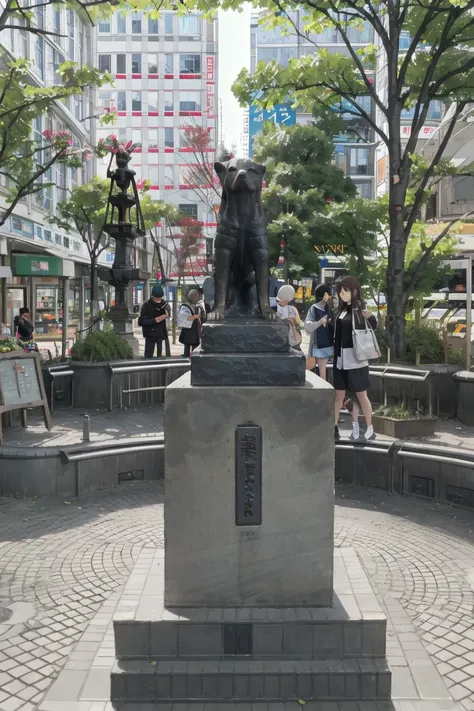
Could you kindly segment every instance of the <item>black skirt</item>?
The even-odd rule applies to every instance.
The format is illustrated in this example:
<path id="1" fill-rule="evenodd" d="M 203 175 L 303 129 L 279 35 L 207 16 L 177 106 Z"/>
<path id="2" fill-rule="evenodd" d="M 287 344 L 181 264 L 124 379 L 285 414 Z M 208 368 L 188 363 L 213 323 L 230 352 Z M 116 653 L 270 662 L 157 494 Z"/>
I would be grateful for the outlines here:
<path id="1" fill-rule="evenodd" d="M 366 391 L 370 388 L 369 367 L 366 366 L 359 368 L 347 370 L 341 370 L 334 366 L 333 371 L 333 385 L 336 390 L 344 390 L 353 393 L 357 393 Z"/>

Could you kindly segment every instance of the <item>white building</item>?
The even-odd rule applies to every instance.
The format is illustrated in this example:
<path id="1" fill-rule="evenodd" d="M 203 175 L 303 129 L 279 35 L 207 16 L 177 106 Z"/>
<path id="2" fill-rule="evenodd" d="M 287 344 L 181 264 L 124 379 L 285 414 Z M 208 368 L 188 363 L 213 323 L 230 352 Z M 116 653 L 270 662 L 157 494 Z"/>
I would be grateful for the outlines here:
<path id="1" fill-rule="evenodd" d="M 140 12 L 126 14 L 117 12 L 114 16 L 98 23 L 98 67 L 110 71 L 114 78 L 114 86 L 99 90 L 99 104 L 117 112 L 117 126 L 99 129 L 98 139 L 114 132 L 120 140 L 132 140 L 137 146 L 130 164 L 137 174 L 137 179 L 150 181 L 152 197 L 173 203 L 184 213 L 203 223 L 202 259 L 190 264 L 188 276 L 201 278 L 209 269 L 201 264 L 207 257 L 211 258 L 216 219 L 213 205 L 219 201 L 213 188 L 202 181 L 193 189 L 189 177 L 198 159 L 186 139 L 185 127 L 199 127 L 208 132 L 209 141 L 203 152 L 204 160 L 210 167 L 214 163 L 218 138 L 217 55 L 217 22 L 212 22 L 197 14 L 179 16 L 173 12 L 165 12 L 157 19 Z M 168 248 L 173 248 L 172 241 L 168 239 Z M 167 238 L 164 233 L 162 238 L 166 247 Z"/>
<path id="2" fill-rule="evenodd" d="M 61 340 L 65 300 L 68 304 L 68 334 L 72 337 L 76 328 L 82 325 L 81 312 L 88 311 L 89 261 L 87 250 L 78 234 L 57 229 L 50 225 L 47 218 L 55 211 L 57 203 L 67 198 L 73 186 L 89 181 L 95 173 L 95 160 L 85 161 L 83 170 L 69 168 L 56 162 L 44 178 L 56 185 L 29 196 L 17 205 L 14 212 L 0 228 L 1 283 L 0 296 L 0 322 L 11 324 L 20 307 L 28 306 L 34 321 L 37 340 Z M 62 82 L 56 70 L 62 62 L 72 60 L 81 65 L 94 65 L 94 40 L 92 26 L 83 24 L 75 13 L 61 4 L 36 8 L 36 25 L 47 31 L 64 35 L 60 38 L 50 35 L 40 36 L 23 30 L 3 31 L 0 36 L 5 62 L 8 57 L 27 57 L 32 63 L 29 81 L 38 86 L 51 86 Z M 32 128 L 34 138 L 41 142 L 44 130 L 70 130 L 76 147 L 85 149 L 94 144 L 94 122 L 86 118 L 96 113 L 95 91 L 86 90 L 83 96 L 77 96 L 56 104 L 53 112 L 37 118 Z M 5 190 L 0 183 L 0 204 L 5 205 Z"/>

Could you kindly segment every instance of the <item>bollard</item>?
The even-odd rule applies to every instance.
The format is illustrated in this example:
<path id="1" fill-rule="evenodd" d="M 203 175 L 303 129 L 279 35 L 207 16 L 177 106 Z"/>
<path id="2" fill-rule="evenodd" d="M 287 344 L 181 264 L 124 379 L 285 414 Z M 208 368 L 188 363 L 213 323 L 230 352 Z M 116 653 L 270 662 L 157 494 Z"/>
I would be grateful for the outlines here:
<path id="1" fill-rule="evenodd" d="M 90 442 L 90 416 L 84 413 L 83 418 L 83 441 L 86 442 Z"/>

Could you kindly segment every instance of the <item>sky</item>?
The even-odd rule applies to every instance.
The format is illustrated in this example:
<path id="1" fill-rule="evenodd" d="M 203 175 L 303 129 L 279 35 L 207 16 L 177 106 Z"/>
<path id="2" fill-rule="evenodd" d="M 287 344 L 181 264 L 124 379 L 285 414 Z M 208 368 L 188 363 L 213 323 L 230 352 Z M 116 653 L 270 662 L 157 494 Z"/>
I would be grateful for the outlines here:
<path id="1" fill-rule="evenodd" d="M 240 138 L 243 128 L 243 110 L 239 105 L 232 93 L 231 86 L 241 68 L 245 67 L 249 68 L 250 58 L 250 27 L 251 5 L 247 4 L 242 13 L 228 11 L 219 13 L 219 46 L 218 65 L 219 69 L 218 88 L 219 97 L 222 101 L 223 126 L 222 131 L 225 146 L 229 149 L 234 141 L 240 150 Z"/>

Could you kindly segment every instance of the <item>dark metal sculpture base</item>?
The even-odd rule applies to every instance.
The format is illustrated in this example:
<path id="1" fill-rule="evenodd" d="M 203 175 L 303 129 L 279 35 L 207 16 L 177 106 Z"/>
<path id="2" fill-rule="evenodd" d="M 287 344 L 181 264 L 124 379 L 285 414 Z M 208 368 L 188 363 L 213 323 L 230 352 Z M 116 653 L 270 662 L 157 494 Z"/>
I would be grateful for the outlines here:
<path id="1" fill-rule="evenodd" d="M 203 352 L 210 353 L 272 353 L 281 352 L 288 353 L 289 349 L 288 334 L 288 325 L 282 322 L 270 322 L 260 319 L 240 319 L 226 320 L 221 323 L 205 323 L 202 328 L 201 345 Z"/>
<path id="2" fill-rule="evenodd" d="M 199 386 L 303 386 L 305 382 L 305 359 L 302 353 L 290 348 L 288 340 L 288 324 L 280 322 L 270 322 L 259 319 L 236 319 L 214 324 L 208 323 L 203 326 L 201 350 L 194 353 L 191 359 L 191 385 Z"/>

